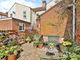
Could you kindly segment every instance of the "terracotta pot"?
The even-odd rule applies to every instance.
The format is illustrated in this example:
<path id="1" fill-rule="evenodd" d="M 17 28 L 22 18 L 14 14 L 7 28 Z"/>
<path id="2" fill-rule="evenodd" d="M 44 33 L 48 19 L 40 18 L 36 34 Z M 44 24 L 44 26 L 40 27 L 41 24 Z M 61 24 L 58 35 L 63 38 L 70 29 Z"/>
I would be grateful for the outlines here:
<path id="1" fill-rule="evenodd" d="M 43 48 L 43 44 L 38 44 L 38 48 Z"/>
<path id="2" fill-rule="evenodd" d="M 8 58 L 8 60 L 17 60 L 15 55 L 9 55 Z"/>

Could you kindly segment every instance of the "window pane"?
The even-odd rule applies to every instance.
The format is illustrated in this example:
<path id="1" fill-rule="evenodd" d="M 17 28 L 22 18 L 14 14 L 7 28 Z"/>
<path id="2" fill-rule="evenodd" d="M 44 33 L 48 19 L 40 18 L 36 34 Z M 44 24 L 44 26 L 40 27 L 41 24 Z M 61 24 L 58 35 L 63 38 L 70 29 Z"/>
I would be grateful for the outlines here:
<path id="1" fill-rule="evenodd" d="M 23 18 L 26 19 L 26 11 L 23 11 Z"/>
<path id="2" fill-rule="evenodd" d="M 19 23 L 19 29 L 20 31 L 24 31 L 24 23 Z"/>

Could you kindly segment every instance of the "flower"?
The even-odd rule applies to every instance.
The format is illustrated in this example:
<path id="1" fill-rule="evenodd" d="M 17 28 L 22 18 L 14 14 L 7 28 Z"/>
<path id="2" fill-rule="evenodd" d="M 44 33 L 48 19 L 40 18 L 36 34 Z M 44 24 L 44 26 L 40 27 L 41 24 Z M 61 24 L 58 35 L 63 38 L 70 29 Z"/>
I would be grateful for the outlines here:
<path id="1" fill-rule="evenodd" d="M 72 45 L 72 43 L 68 41 L 65 41 L 61 44 L 64 46 L 68 46 Z"/>

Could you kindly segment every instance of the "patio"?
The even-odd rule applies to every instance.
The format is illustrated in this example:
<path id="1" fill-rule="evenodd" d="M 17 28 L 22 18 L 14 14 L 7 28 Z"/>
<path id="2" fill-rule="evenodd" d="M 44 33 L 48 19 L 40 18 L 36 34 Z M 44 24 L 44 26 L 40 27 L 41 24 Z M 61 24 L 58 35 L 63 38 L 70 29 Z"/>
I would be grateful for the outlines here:
<path id="1" fill-rule="evenodd" d="M 23 51 L 22 53 L 21 51 L 20 57 L 16 60 L 40 60 L 41 55 L 42 57 L 45 56 L 46 52 L 47 52 L 47 48 L 43 47 L 42 49 L 38 48 L 35 48 L 32 43 L 26 43 L 22 45 Z M 56 50 L 55 51 L 56 54 L 54 56 L 55 58 L 58 57 L 58 54 Z M 56 55 L 57 55 L 57 56 L 56 57 Z"/>

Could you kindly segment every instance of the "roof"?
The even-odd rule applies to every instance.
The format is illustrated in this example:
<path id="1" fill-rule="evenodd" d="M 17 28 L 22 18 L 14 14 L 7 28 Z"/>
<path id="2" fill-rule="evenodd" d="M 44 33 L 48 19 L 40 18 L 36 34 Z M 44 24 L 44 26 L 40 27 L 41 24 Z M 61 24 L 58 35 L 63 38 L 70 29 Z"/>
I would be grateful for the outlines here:
<path id="1" fill-rule="evenodd" d="M 24 22 L 31 24 L 30 22 L 25 21 L 15 18 L 8 18 L 10 17 L 6 18 L 0 19 L 0 21 L 4 20 L 8 20 L 13 19 L 11 20 L 16 20 Z"/>
<path id="2" fill-rule="evenodd" d="M 8 12 L 12 9 L 15 4 L 16 4 L 27 7 L 34 11 L 35 12 L 33 9 L 33 8 L 30 7 L 19 3 L 15 2 L 12 7 L 8 10 Z"/>
<path id="3" fill-rule="evenodd" d="M 31 24 L 31 23 L 26 21 L 15 18 L 11 18 L 14 20 L 16 20 L 24 22 Z"/>
<path id="4" fill-rule="evenodd" d="M 33 11 L 37 12 L 38 11 L 43 11 L 43 8 L 41 7 L 36 7 L 38 8 L 33 8 Z"/>
<path id="5" fill-rule="evenodd" d="M 62 1 L 60 1 L 60 2 L 56 4 L 49 9 L 44 12 L 44 13 L 39 16 L 41 16 L 48 12 L 49 11 L 62 3 Z"/>
<path id="6" fill-rule="evenodd" d="M 5 16 L 7 16 L 7 13 L 0 12 L 0 15 Z"/>

